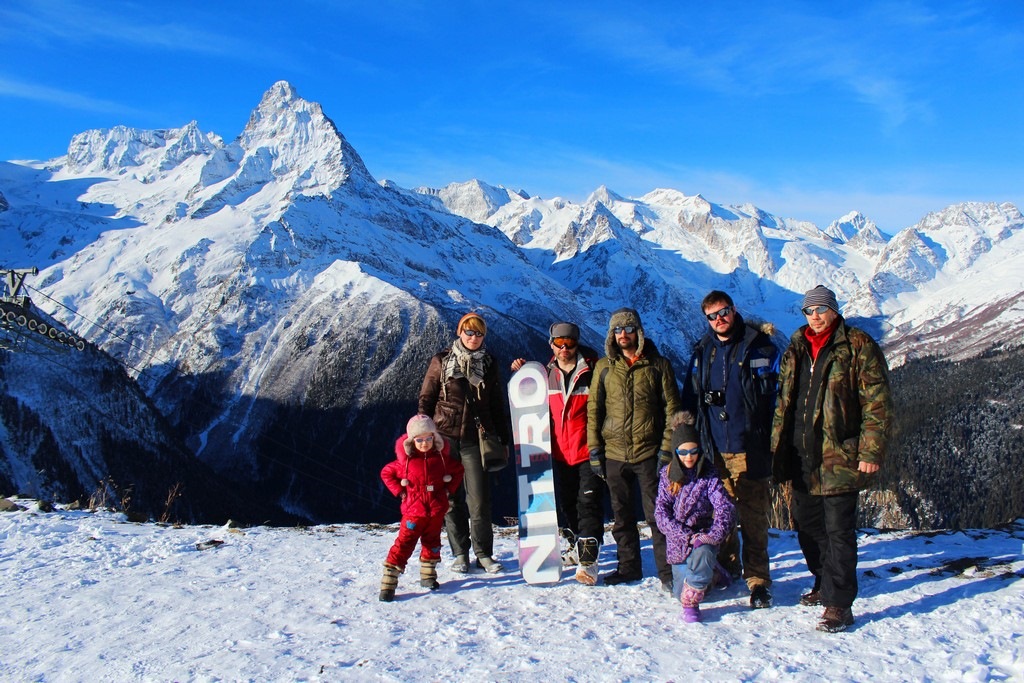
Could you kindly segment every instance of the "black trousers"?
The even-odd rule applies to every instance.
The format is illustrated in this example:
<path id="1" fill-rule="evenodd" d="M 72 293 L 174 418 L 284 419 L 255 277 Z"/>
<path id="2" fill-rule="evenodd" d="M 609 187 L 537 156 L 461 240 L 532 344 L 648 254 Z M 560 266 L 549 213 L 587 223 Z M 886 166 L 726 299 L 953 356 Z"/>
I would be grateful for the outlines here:
<path id="1" fill-rule="evenodd" d="M 554 464 L 554 473 L 557 493 L 556 498 L 559 526 L 570 529 L 577 537 L 592 537 L 597 539 L 599 544 L 603 544 L 604 516 L 603 506 L 605 483 L 591 468 L 588 461 L 572 466 L 555 459 Z"/>
<path id="2" fill-rule="evenodd" d="M 663 581 L 672 581 L 672 568 L 667 562 L 665 536 L 657 527 L 654 513 L 659 481 L 658 458 L 652 457 L 639 462 L 628 463 L 610 459 L 606 460 L 606 477 L 614 519 L 612 533 L 617 545 L 618 571 L 623 574 L 642 576 L 642 564 L 640 552 L 640 541 L 636 515 L 636 490 L 639 489 L 643 513 L 652 533 L 652 543 L 658 576 Z"/>
<path id="3" fill-rule="evenodd" d="M 858 493 L 853 493 L 825 496 L 811 495 L 794 487 L 791 508 L 791 514 L 797 530 L 798 541 L 809 569 L 814 578 L 814 584 L 820 591 L 823 606 L 850 608 L 858 594 L 857 567 L 857 513 Z"/>
<path id="4" fill-rule="evenodd" d="M 445 517 L 446 530 L 453 556 L 468 556 L 471 544 L 476 557 L 491 557 L 493 553 L 493 528 L 491 518 L 491 482 L 489 473 L 484 470 L 478 443 L 461 443 L 456 440 L 450 440 L 452 457 L 461 461 L 465 470 L 464 481 L 452 498 L 453 504 L 452 508 Z"/>

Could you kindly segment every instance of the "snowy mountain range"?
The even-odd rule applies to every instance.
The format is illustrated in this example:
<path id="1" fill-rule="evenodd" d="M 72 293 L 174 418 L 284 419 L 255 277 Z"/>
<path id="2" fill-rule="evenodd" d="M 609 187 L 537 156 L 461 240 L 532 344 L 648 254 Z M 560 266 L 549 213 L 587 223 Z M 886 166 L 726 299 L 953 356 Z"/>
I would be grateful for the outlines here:
<path id="1" fill-rule="evenodd" d="M 639 309 L 647 332 L 682 373 L 693 341 L 705 328 L 698 302 L 709 289 L 726 289 L 747 315 L 774 322 L 786 336 L 803 322 L 799 310 L 803 291 L 823 282 L 837 292 L 847 317 L 858 319 L 880 338 L 893 365 L 914 354 L 964 358 L 1020 339 L 1024 326 L 1023 216 L 1013 204 L 962 203 L 937 212 L 887 238 L 867 217 L 852 212 L 822 229 L 809 222 L 776 217 L 752 205 L 726 205 L 666 188 L 627 199 L 602 186 L 583 202 L 538 198 L 474 180 L 437 189 L 407 189 L 376 179 L 318 104 L 302 99 L 286 81 L 268 89 L 239 136 L 229 143 L 191 123 L 177 130 L 146 131 L 122 127 L 84 132 L 72 138 L 67 155 L 47 162 L 0 162 L 0 224 L 6 268 L 40 267 L 39 276 L 29 282 L 34 303 L 100 349 L 120 360 L 201 461 L 234 480 L 251 483 L 289 512 L 314 521 L 371 518 L 383 499 L 376 473 L 411 413 L 429 356 L 451 343 L 456 319 L 473 308 L 489 322 L 488 347 L 501 359 L 523 356 L 546 358 L 545 331 L 555 318 L 579 321 L 586 342 L 601 349 L 609 313 L 625 304 Z"/>

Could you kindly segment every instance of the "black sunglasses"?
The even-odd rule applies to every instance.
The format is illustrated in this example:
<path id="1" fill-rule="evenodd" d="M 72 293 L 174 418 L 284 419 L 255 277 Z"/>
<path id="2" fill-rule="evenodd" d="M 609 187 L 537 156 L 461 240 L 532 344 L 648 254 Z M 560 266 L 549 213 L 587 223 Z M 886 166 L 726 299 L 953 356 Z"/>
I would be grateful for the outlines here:
<path id="1" fill-rule="evenodd" d="M 731 314 L 733 310 L 732 307 L 727 306 L 717 311 L 712 313 L 706 314 L 706 317 L 709 322 L 712 322 L 719 318 L 723 318 Z"/>
<path id="2" fill-rule="evenodd" d="M 617 326 L 612 329 L 616 335 L 624 332 L 630 334 L 636 333 L 637 327 L 632 325 L 626 326 Z"/>
<path id="3" fill-rule="evenodd" d="M 473 330 L 468 329 L 464 329 L 462 333 L 470 337 L 484 337 L 485 333 Z"/>

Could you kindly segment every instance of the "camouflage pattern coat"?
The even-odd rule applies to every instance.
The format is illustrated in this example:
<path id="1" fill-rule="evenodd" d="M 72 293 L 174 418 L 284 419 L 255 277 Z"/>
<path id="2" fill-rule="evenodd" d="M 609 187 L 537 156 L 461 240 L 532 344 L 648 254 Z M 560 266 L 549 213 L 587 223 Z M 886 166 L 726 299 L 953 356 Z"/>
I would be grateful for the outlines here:
<path id="1" fill-rule="evenodd" d="M 831 341 L 819 354 L 818 362 L 826 365 L 809 374 L 813 383 L 820 383 L 808 394 L 816 398 L 814 406 L 806 406 L 805 425 L 813 431 L 804 442 L 810 447 L 802 456 L 811 460 L 804 464 L 794 445 L 794 413 L 804 407 L 796 405 L 802 369 L 811 367 L 810 346 L 804 334 L 806 325 L 794 333 L 780 363 L 779 390 L 772 431 L 773 474 L 777 482 L 790 481 L 802 476 L 811 495 L 830 495 L 860 491 L 873 483 L 874 476 L 858 471 L 858 460 L 882 466 L 891 432 L 893 408 L 886 361 L 879 347 L 867 333 L 849 325 L 840 317 Z"/>

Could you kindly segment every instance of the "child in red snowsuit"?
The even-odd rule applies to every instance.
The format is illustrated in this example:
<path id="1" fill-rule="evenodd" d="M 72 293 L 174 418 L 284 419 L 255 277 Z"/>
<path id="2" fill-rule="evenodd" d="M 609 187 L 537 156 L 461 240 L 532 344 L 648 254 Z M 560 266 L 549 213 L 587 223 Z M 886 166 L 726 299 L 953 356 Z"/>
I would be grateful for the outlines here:
<path id="1" fill-rule="evenodd" d="M 389 463 L 382 469 L 381 477 L 386 487 L 401 500 L 401 520 L 399 534 L 389 552 L 385 563 L 379 599 L 386 602 L 393 601 L 398 580 L 414 550 L 418 541 L 421 545 L 420 566 L 420 585 L 435 591 L 438 587 L 436 566 L 440 560 L 441 541 L 440 535 L 449 506 L 449 497 L 456 492 L 464 476 L 463 464 L 449 456 L 449 445 L 437 429 L 432 419 L 425 415 L 416 415 L 407 423 L 407 432 L 396 441 L 395 448 L 396 460 Z"/>

